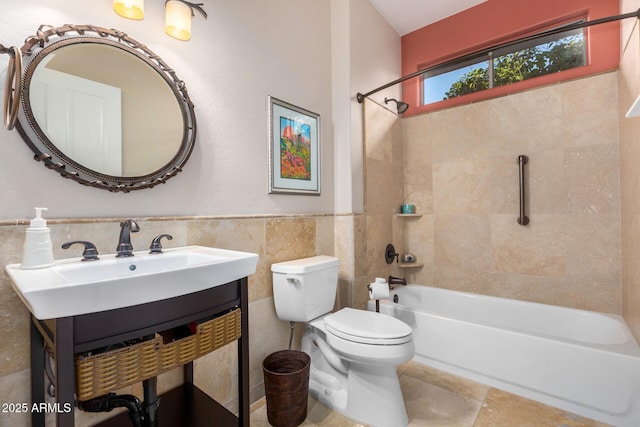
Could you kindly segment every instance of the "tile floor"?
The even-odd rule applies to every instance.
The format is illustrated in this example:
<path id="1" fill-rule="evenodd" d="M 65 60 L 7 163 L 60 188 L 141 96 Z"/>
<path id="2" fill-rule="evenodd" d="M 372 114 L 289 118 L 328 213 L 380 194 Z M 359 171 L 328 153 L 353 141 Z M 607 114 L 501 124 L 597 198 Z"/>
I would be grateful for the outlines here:
<path id="1" fill-rule="evenodd" d="M 585 418 L 484 385 L 439 371 L 412 361 L 399 368 L 400 383 L 404 395 L 411 426 L 466 427 L 604 427 L 608 425 Z M 363 426 L 331 410 L 310 397 L 307 418 L 302 427 L 361 427 Z M 263 399 L 252 405 L 251 418 L 251 427 L 268 427 L 265 399 Z"/>

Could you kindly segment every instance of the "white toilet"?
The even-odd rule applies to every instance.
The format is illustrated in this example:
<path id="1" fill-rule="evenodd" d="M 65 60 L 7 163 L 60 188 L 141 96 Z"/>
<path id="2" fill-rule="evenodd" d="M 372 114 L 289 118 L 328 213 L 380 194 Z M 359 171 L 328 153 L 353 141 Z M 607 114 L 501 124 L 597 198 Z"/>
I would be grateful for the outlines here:
<path id="1" fill-rule="evenodd" d="M 302 339 L 302 350 L 311 356 L 310 392 L 318 401 L 352 419 L 375 427 L 404 427 L 409 423 L 396 371 L 397 366 L 411 359 L 415 353 L 411 327 L 394 317 L 384 314 L 349 308 L 330 313 L 334 306 L 338 277 L 338 259 L 326 255 L 307 258 L 272 264 L 274 300 L 277 314 L 282 321 L 307 322 L 307 328 Z"/>

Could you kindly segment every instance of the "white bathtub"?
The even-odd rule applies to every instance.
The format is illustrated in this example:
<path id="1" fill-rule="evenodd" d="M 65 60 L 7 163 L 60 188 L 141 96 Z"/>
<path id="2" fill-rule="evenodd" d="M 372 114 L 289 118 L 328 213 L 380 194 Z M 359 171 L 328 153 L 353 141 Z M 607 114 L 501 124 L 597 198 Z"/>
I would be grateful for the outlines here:
<path id="1" fill-rule="evenodd" d="M 413 326 L 416 351 L 415 361 L 575 413 L 619 427 L 640 427 L 640 350 L 623 319 L 619 316 L 486 296 L 415 285 L 397 287 L 391 294 L 398 296 L 399 302 L 381 301 L 381 312 L 390 314 Z M 369 310 L 375 310 L 375 301 L 369 301 Z"/>

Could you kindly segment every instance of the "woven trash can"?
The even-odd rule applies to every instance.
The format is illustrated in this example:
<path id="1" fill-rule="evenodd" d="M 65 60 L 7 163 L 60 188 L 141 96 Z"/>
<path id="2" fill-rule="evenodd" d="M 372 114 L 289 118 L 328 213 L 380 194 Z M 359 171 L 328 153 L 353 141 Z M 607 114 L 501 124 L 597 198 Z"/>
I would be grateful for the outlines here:
<path id="1" fill-rule="evenodd" d="M 294 350 L 283 350 L 271 354 L 263 360 L 263 369 L 268 421 L 273 427 L 294 427 L 303 423 L 307 415 L 307 404 L 309 383 L 310 361 L 309 355 L 303 352 Z"/>

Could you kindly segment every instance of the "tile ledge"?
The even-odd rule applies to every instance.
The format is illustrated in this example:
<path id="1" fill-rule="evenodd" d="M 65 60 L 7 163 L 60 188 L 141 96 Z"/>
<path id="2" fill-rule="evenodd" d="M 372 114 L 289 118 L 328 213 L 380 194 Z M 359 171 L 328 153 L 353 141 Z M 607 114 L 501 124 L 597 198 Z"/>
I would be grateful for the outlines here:
<path id="1" fill-rule="evenodd" d="M 177 221 L 210 220 L 229 219 L 258 219 L 281 218 L 294 218 L 333 217 L 337 215 L 326 213 L 313 214 L 259 214 L 253 215 L 249 214 L 243 215 L 214 215 L 192 216 L 171 216 L 139 217 L 135 216 L 127 217 L 84 218 L 47 218 L 47 224 L 71 224 L 100 223 L 119 222 L 127 218 L 134 218 L 142 222 Z M 10 219 L 0 220 L 0 226 L 16 226 L 29 225 L 31 218 L 26 219 Z"/>

